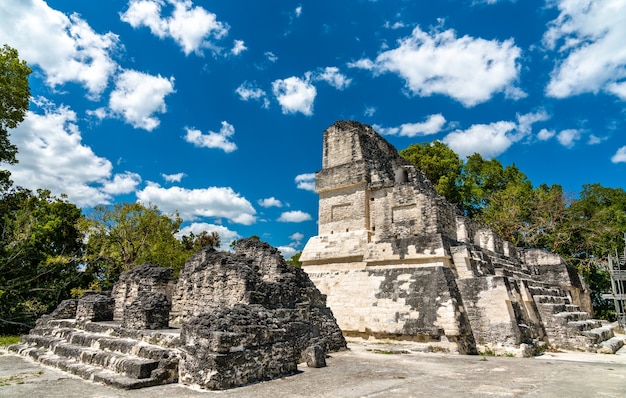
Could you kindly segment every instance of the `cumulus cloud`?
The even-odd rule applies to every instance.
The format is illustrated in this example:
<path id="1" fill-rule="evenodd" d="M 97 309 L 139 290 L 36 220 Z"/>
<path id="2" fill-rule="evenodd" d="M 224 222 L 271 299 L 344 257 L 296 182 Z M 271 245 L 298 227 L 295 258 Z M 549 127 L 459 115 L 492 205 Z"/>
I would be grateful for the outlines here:
<path id="1" fill-rule="evenodd" d="M 563 57 L 555 66 L 551 74 L 551 79 L 546 89 L 547 94 L 552 97 L 561 98 L 588 92 L 596 93 L 600 91 L 607 91 L 626 101 L 626 53 L 623 49 L 626 35 L 626 1 L 578 1 L 560 0 L 548 3 L 557 5 L 560 13 L 556 19 L 550 22 L 549 27 L 543 38 L 544 45 L 551 50 L 557 50 Z"/>
<path id="2" fill-rule="evenodd" d="M 170 174 L 161 174 L 161 175 L 165 180 L 167 182 L 179 182 L 183 179 L 182 178 L 186 176 L 186 174 L 181 172 L 182 173 Z"/>
<path id="3" fill-rule="evenodd" d="M 129 193 L 134 191 L 140 183 L 141 183 L 142 179 L 139 174 L 130 172 L 127 172 L 120 174 L 115 175 L 112 181 L 108 181 L 103 184 L 103 191 L 109 194 L 113 195 L 124 194 Z"/>
<path id="4" fill-rule="evenodd" d="M 348 78 L 345 74 L 341 73 L 337 67 L 327 67 L 317 72 L 314 76 L 314 80 L 323 81 L 327 83 L 338 90 L 342 90 L 348 87 L 351 83 L 352 79 Z"/>
<path id="5" fill-rule="evenodd" d="M 408 137 L 423 136 L 435 134 L 439 133 L 446 123 L 446 119 L 440 114 L 434 114 L 427 117 L 427 119 L 423 122 L 403 124 L 397 127 L 384 127 L 376 125 L 375 124 L 374 129 L 381 134 L 386 135 L 396 135 Z"/>
<path id="6" fill-rule="evenodd" d="M 228 24 L 218 21 L 216 14 L 209 12 L 202 7 L 196 6 L 189 0 L 168 0 L 167 4 L 164 0 L 130 0 L 128 9 L 120 15 L 122 21 L 129 23 L 133 28 L 148 27 L 152 34 L 160 38 L 172 38 L 182 49 L 186 56 L 193 52 L 201 54 L 203 49 L 208 48 L 218 51 L 218 47 L 210 40 L 214 39 L 218 40 L 227 35 L 229 28 Z M 170 5 L 174 8 L 169 16 L 162 16 L 166 4 Z"/>
<path id="7" fill-rule="evenodd" d="M 378 55 L 374 61 L 364 59 L 348 64 L 353 67 L 370 70 L 376 74 L 389 73 L 396 73 L 405 81 L 406 87 L 411 94 L 426 97 L 436 94 L 446 95 L 460 102 L 467 108 L 488 100 L 496 93 L 502 92 L 509 97 L 519 98 L 525 95 L 515 84 L 519 76 L 519 66 L 517 61 L 521 54 L 520 48 L 515 45 L 511 38 L 502 42 L 467 36 L 457 38 L 455 31 L 451 29 L 441 32 L 426 33 L 416 26 L 411 36 L 401 39 L 397 48 L 385 51 Z"/>
<path id="8" fill-rule="evenodd" d="M 537 135 L 537 138 L 542 141 L 546 141 L 555 136 L 556 132 L 553 130 L 549 130 L 544 128 L 539 131 Z"/>
<path id="9" fill-rule="evenodd" d="M 574 147 L 577 141 L 581 139 L 582 133 L 580 130 L 574 129 L 567 129 L 558 133 L 556 137 L 559 143 L 564 146 L 568 148 Z"/>
<path id="10" fill-rule="evenodd" d="M 231 54 L 235 55 L 236 56 L 240 54 L 244 51 L 248 49 L 247 48 L 242 40 L 234 40 L 234 44 L 232 49 L 231 50 Z"/>
<path id="11" fill-rule="evenodd" d="M 182 228 L 175 236 L 180 239 L 184 236 L 192 233 L 197 236 L 198 235 L 205 231 L 209 233 L 215 232 L 219 235 L 221 244 L 218 250 L 226 251 L 230 250 L 230 243 L 241 238 L 241 236 L 235 231 L 233 231 L 221 225 L 205 223 L 193 223 Z"/>
<path id="12" fill-rule="evenodd" d="M 295 179 L 296 185 L 297 183 L 297 188 L 300 189 L 311 191 L 315 192 L 315 173 L 304 173 L 306 174 L 301 174 L 296 176 Z"/>
<path id="13" fill-rule="evenodd" d="M 442 141 L 457 153 L 462 158 L 473 154 L 478 153 L 485 157 L 489 158 L 497 156 L 504 152 L 512 145 L 524 139 L 532 139 L 532 128 L 535 123 L 543 122 L 551 118 L 545 110 L 538 110 L 540 111 L 516 115 L 516 122 L 508 121 L 500 121 L 488 124 L 475 124 L 465 130 L 455 130 L 444 137 Z M 546 140 L 550 138 L 548 130 L 543 129 L 538 133 L 537 138 L 541 140 Z"/>
<path id="14" fill-rule="evenodd" d="M 611 157 L 611 161 L 614 163 L 626 163 L 626 146 L 622 146 L 622 147 L 618 149 L 616 153 Z"/>
<path id="15" fill-rule="evenodd" d="M 262 103 L 262 107 L 267 109 L 269 106 L 269 100 L 267 97 L 267 93 L 256 85 L 256 83 L 252 83 L 245 81 L 238 87 L 235 91 L 239 96 L 241 100 L 245 101 L 252 100 L 257 101 Z"/>
<path id="16" fill-rule="evenodd" d="M 165 96 L 174 92 L 174 78 L 166 78 L 159 76 L 154 76 L 144 73 L 132 70 L 126 70 L 119 75 L 116 80 L 114 89 L 111 93 L 109 103 L 109 107 L 113 116 L 117 116 L 123 118 L 125 122 L 131 125 L 135 128 L 140 128 L 150 131 L 157 127 L 160 123 L 159 119 L 153 116 L 155 112 L 166 113 Z"/>
<path id="17" fill-rule="evenodd" d="M 266 198 L 258 200 L 258 204 L 263 207 L 265 208 L 274 207 L 283 207 L 283 203 L 279 200 L 273 197 L 269 197 L 271 198 Z"/>
<path id="18" fill-rule="evenodd" d="M 307 73 L 304 79 L 292 76 L 288 78 L 275 80 L 272 84 L 272 91 L 281 106 L 283 114 L 287 114 L 300 112 L 305 115 L 309 116 L 313 115 L 313 106 L 317 91 L 315 87 L 310 82 L 310 73 Z"/>
<path id="19" fill-rule="evenodd" d="M 10 1 L 0 2 L 0 36 L 3 42 L 19 50 L 21 58 L 28 60 L 29 64 L 39 66 L 45 75 L 46 84 L 53 88 L 68 82 L 76 82 L 87 88 L 90 99 L 97 99 L 107 86 L 110 78 L 118 67 L 111 55 L 119 46 L 118 36 L 110 32 L 103 34 L 96 33 L 78 14 L 66 15 L 49 7 L 43 0 L 34 0 L 30 1 Z"/>
<path id="20" fill-rule="evenodd" d="M 229 187 L 212 187 L 201 189 L 188 189 L 181 187 L 164 188 L 155 183 L 151 183 L 142 190 L 137 192 L 137 197 L 140 202 L 147 204 L 155 204 L 163 213 L 173 214 L 178 212 L 184 220 L 194 220 L 200 217 L 224 218 L 238 224 L 251 225 L 256 221 L 256 211 L 249 201 L 235 192 Z"/>
<path id="21" fill-rule="evenodd" d="M 298 223 L 306 221 L 313 220 L 310 214 L 298 210 L 294 211 L 283 212 L 277 220 L 277 221 L 282 222 L 289 222 Z"/>
<path id="22" fill-rule="evenodd" d="M 203 134 L 198 130 L 186 128 L 185 140 L 197 147 L 216 148 L 228 153 L 232 152 L 237 149 L 237 145 L 228 140 L 234 135 L 235 131 L 234 127 L 226 121 L 222 121 L 222 126 L 219 132 L 215 132 L 211 131 L 207 134 Z"/>
<path id="23" fill-rule="evenodd" d="M 494 157 L 506 151 L 514 142 L 512 135 L 516 128 L 516 124 L 512 122 L 501 121 L 489 124 L 477 124 L 464 131 L 458 130 L 451 133 L 444 137 L 443 141 L 462 158 L 473 154 L 478 153 L 487 158 Z"/>
<path id="24" fill-rule="evenodd" d="M 16 129 L 12 130 L 12 141 L 18 148 L 17 158 L 19 163 L 12 165 L 6 165 L 16 185 L 31 189 L 48 189 L 55 195 L 66 194 L 70 201 L 81 207 L 109 203 L 113 195 L 132 192 L 141 181 L 139 175 L 129 172 L 112 176 L 112 164 L 106 159 L 98 156 L 87 146 L 82 143 L 81 133 L 76 123 L 76 113 L 67 107 L 57 107 L 47 102 L 43 113 L 39 114 L 29 111 L 25 119 Z"/>

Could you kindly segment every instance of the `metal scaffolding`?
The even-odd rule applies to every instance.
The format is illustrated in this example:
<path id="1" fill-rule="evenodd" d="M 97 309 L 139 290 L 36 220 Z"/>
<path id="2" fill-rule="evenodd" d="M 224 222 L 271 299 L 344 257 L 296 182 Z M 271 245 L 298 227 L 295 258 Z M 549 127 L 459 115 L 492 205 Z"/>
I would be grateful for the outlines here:
<path id="1" fill-rule="evenodd" d="M 608 258 L 608 269 L 611 281 L 612 293 L 602 295 L 603 298 L 608 299 L 613 299 L 617 317 L 618 325 L 623 328 L 626 324 L 626 241 L 626 232 L 624 235 L 624 240 L 625 244 L 623 253 L 621 255 L 616 249 L 615 256 L 609 255 Z"/>

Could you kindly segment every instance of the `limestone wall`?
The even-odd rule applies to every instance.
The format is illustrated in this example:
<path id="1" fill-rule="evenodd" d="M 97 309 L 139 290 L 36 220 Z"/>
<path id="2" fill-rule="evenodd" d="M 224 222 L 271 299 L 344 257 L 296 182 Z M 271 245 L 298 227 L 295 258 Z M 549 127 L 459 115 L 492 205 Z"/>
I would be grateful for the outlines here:
<path id="1" fill-rule="evenodd" d="M 534 294 L 541 296 L 565 292 L 585 311 L 590 310 L 588 295 L 579 278 L 558 256 L 519 250 L 492 231 L 469 219 L 437 193 L 422 173 L 400 157 L 395 149 L 369 126 L 349 121 L 339 121 L 324 132 L 323 169 L 316 174 L 316 190 L 319 194 L 319 233 L 307 243 L 300 258 L 304 269 L 327 299 L 344 333 L 368 337 L 385 337 L 447 343 L 460 352 L 471 352 L 476 344 L 492 347 L 516 346 L 545 338 L 544 322 L 538 312 Z"/>

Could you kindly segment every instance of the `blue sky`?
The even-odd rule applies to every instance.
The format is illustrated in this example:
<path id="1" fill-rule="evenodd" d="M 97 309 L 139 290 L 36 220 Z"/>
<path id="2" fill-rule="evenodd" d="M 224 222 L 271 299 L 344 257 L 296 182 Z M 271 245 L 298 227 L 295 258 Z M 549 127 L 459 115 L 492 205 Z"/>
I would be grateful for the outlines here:
<path id="1" fill-rule="evenodd" d="M 353 0 L 277 1 L 126 0 L 90 1 L 58 0 L 0 0 L 0 42 L 14 46 L 34 70 L 30 80 L 33 98 L 27 119 L 10 134 L 18 149 L 19 164 L 10 167 L 15 184 L 33 189 L 46 188 L 85 209 L 100 204 L 140 201 L 157 205 L 164 213 L 178 211 L 185 221 L 183 232 L 217 231 L 226 245 L 236 238 L 258 235 L 291 257 L 317 230 L 317 196 L 312 189 L 314 173 L 321 168 L 322 132 L 338 119 L 353 119 L 373 126 L 399 150 L 418 142 L 443 141 L 463 157 L 475 152 L 519 167 L 534 184 L 560 184 L 574 196 L 585 183 L 599 183 L 608 187 L 626 188 L 626 0 L 452 0 L 430 1 Z"/>

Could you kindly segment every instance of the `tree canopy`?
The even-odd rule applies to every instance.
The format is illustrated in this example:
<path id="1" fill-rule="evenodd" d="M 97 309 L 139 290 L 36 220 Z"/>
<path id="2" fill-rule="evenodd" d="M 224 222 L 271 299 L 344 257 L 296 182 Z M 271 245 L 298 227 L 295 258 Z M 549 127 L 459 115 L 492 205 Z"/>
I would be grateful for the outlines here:
<path id="1" fill-rule="evenodd" d="M 98 270 L 103 288 L 110 288 L 122 272 L 127 271 L 134 267 L 145 263 L 165 267 L 171 267 L 177 273 L 196 247 L 193 236 L 191 245 L 182 242 L 173 235 L 178 232 L 183 219 L 176 215 L 170 217 L 162 214 L 156 206 L 145 206 L 139 203 L 119 203 L 112 206 L 96 206 L 87 216 L 83 225 L 83 229 L 88 238 L 86 252 L 86 262 Z"/>
<path id="2" fill-rule="evenodd" d="M 82 257 L 83 237 L 77 225 L 81 217 L 81 210 L 66 200 L 52 197 L 49 191 L 40 190 L 35 194 L 30 191 L 22 189 L 16 189 L 3 195 L 0 201 L 0 334 L 11 332 L 22 331 L 31 327 L 37 317 L 52 310 L 61 300 L 69 297 L 72 289 L 89 283 L 89 276 L 81 270 L 80 261 Z"/>
<path id="3" fill-rule="evenodd" d="M 19 123 L 23 121 L 29 106 L 30 92 L 28 77 L 32 71 L 28 66 L 25 61 L 19 59 L 18 51 L 6 45 L 0 47 L 0 163 L 5 163 L 12 164 L 16 163 L 17 147 L 10 142 L 9 137 L 9 129 L 15 128 Z M 6 170 L 0 170 L 0 188 L 4 190 L 8 189 L 11 185 L 10 178 L 10 173 Z"/>

